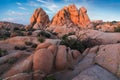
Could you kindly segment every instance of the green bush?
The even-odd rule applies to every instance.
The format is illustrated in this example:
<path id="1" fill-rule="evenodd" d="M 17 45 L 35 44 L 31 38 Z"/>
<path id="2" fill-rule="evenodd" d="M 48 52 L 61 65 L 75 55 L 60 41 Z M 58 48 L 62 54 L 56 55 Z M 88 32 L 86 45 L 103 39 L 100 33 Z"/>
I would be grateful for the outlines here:
<path id="1" fill-rule="evenodd" d="M 14 64 L 17 60 L 18 59 L 14 57 L 9 59 L 8 58 L 7 63 L 12 64 Z"/>
<path id="2" fill-rule="evenodd" d="M 40 32 L 39 32 L 37 36 L 41 36 L 39 35 L 49 38 L 52 36 L 50 34 L 45 32 L 46 31 L 42 31 Z"/>
<path id="3" fill-rule="evenodd" d="M 63 45 L 67 45 L 65 46 L 72 48 L 70 49 L 75 49 L 81 52 L 83 52 L 86 48 L 90 48 L 94 46 L 102 44 L 101 43 L 101 41 L 99 40 L 88 38 L 82 41 L 83 40 L 76 39 L 68 38 L 68 35 L 64 35 L 61 39 L 61 40 L 60 44 Z"/>
<path id="4" fill-rule="evenodd" d="M 7 51 L 0 48 L 0 57 L 1 57 L 7 54 Z"/>
<path id="5" fill-rule="evenodd" d="M 0 40 L 4 40 L 10 37 L 11 33 L 7 31 L 8 32 L 4 32 L 6 33 L 0 35 Z"/>
<path id="6" fill-rule="evenodd" d="M 33 44 L 32 42 L 28 41 L 27 42 L 26 40 L 25 45 L 29 46 Z"/>
<path id="7" fill-rule="evenodd" d="M 38 47 L 37 46 L 37 44 L 33 43 L 31 47 L 34 48 Z"/>
<path id="8" fill-rule="evenodd" d="M 56 80 L 54 76 L 53 75 L 50 75 L 46 76 L 44 80 Z"/>
<path id="9" fill-rule="evenodd" d="M 120 32 L 120 26 L 119 26 L 115 28 L 114 31 L 115 32 Z"/>
<path id="10" fill-rule="evenodd" d="M 14 49 L 17 50 L 26 50 L 28 48 L 24 46 L 15 46 Z"/>
<path id="11" fill-rule="evenodd" d="M 19 30 L 20 30 L 17 26 L 16 28 L 15 26 L 14 31 Z"/>
<path id="12" fill-rule="evenodd" d="M 32 35 L 32 31 L 29 31 L 25 34 L 28 36 Z"/>
<path id="13" fill-rule="evenodd" d="M 84 45 L 81 43 L 83 42 L 75 39 L 70 39 L 66 38 L 64 39 L 59 43 L 62 45 L 67 45 L 65 46 L 72 48 L 70 49 L 75 49 L 81 52 L 83 52 L 85 49 Z"/>
<path id="14" fill-rule="evenodd" d="M 40 37 L 39 36 L 38 40 L 41 44 L 42 43 L 46 40 L 44 38 Z"/>
<path id="15" fill-rule="evenodd" d="M 18 36 L 24 36 L 24 33 L 21 31 L 15 31 L 15 34 L 16 32 Z"/>
<path id="16" fill-rule="evenodd" d="M 10 28 L 5 28 L 6 31 L 10 31 Z"/>

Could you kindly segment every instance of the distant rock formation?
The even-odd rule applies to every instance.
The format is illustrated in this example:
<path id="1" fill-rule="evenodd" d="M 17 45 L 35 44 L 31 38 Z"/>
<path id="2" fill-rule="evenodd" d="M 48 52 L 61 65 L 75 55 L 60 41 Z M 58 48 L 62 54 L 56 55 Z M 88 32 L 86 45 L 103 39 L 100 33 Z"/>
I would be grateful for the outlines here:
<path id="1" fill-rule="evenodd" d="M 47 26 L 49 22 L 50 22 L 49 17 L 46 13 L 42 8 L 37 8 L 31 17 L 30 22 L 30 24 L 34 27 L 32 28 L 38 29 L 42 27 L 43 27 Z"/>
<path id="2" fill-rule="evenodd" d="M 43 9 L 41 8 L 36 9 L 32 16 L 31 15 L 30 24 L 26 26 L 26 28 L 27 30 L 32 28 L 35 29 L 44 29 L 48 26 L 52 27 L 53 29 L 53 27 L 62 26 L 71 27 L 75 26 L 79 26 L 81 28 L 85 28 L 89 25 L 90 21 L 90 20 L 87 14 L 87 9 L 84 7 L 79 8 L 81 9 L 77 9 L 77 8 L 74 4 L 67 6 L 66 6 L 57 12 L 57 14 L 53 17 L 51 21 L 50 22 L 49 17 Z M 51 31 L 51 28 L 50 29 Z"/>
<path id="3" fill-rule="evenodd" d="M 23 28 L 25 25 L 14 23 L 10 22 L 0 21 L 0 29 L 5 28 L 13 29 L 14 28 Z"/>
<path id="4" fill-rule="evenodd" d="M 90 24 L 90 20 L 87 14 L 87 9 L 84 7 L 82 7 L 78 10 L 74 4 L 71 5 L 67 6 L 69 7 L 65 7 L 58 12 L 52 19 L 51 24 L 51 26 L 58 26 L 69 25 L 73 24 L 74 25 L 80 26 L 80 27 L 88 25 L 89 22 Z"/>

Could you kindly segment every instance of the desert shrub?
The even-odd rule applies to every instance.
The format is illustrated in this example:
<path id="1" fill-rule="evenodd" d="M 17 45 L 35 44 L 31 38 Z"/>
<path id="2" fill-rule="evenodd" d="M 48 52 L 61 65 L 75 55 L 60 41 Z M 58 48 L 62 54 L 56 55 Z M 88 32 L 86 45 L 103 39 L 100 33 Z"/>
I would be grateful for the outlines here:
<path id="1" fill-rule="evenodd" d="M 29 31 L 25 34 L 28 36 L 32 35 L 32 31 Z"/>
<path id="2" fill-rule="evenodd" d="M 68 38 L 70 39 L 66 38 L 63 38 L 65 39 L 61 39 L 63 40 L 59 43 L 62 45 L 67 45 L 65 46 L 72 48 L 70 49 L 75 49 L 81 51 L 79 52 L 83 52 L 85 49 L 84 45 L 81 43 L 83 42 L 76 39 Z"/>
<path id="3" fill-rule="evenodd" d="M 113 24 L 118 22 L 116 21 L 112 21 Z"/>
<path id="4" fill-rule="evenodd" d="M 22 31 L 26 31 L 25 28 L 21 28 L 20 30 Z"/>
<path id="5" fill-rule="evenodd" d="M 6 32 L 4 35 L 7 37 L 10 37 L 10 32 Z"/>
<path id="6" fill-rule="evenodd" d="M 10 37 L 11 33 L 9 32 L 5 32 L 5 33 L 0 35 L 0 40 L 4 40 Z"/>
<path id="7" fill-rule="evenodd" d="M 15 34 L 16 32 L 18 36 L 24 36 L 24 33 L 21 31 L 15 31 Z"/>
<path id="8" fill-rule="evenodd" d="M 37 46 L 37 44 L 27 41 L 24 43 L 28 46 L 31 46 L 31 48 L 36 48 Z M 41 42 L 42 42 L 42 41 L 41 40 Z"/>
<path id="9" fill-rule="evenodd" d="M 12 64 L 14 64 L 17 60 L 18 59 L 14 57 L 9 59 L 8 58 L 7 63 Z"/>
<path id="10" fill-rule="evenodd" d="M 31 47 L 34 48 L 38 47 L 37 46 L 37 44 L 33 43 Z"/>
<path id="11" fill-rule="evenodd" d="M 12 30 L 16 31 L 17 30 L 21 30 L 17 27 L 16 27 Z"/>
<path id="12" fill-rule="evenodd" d="M 41 43 L 42 43 L 46 40 L 42 37 L 38 37 L 38 41 Z"/>
<path id="13" fill-rule="evenodd" d="M 119 26 L 115 28 L 114 31 L 115 32 L 120 32 L 120 26 Z"/>
<path id="14" fill-rule="evenodd" d="M 56 80 L 54 76 L 53 75 L 50 75 L 46 76 L 44 80 Z"/>
<path id="15" fill-rule="evenodd" d="M 120 43 L 120 41 L 117 41 L 117 43 Z"/>
<path id="16" fill-rule="evenodd" d="M 69 33 L 64 35 L 60 38 L 63 40 L 65 40 L 69 37 L 67 36 L 73 35 L 76 33 Z"/>
<path id="17" fill-rule="evenodd" d="M 5 28 L 6 31 L 10 31 L 10 28 Z"/>
<path id="18" fill-rule="evenodd" d="M 72 48 L 70 49 L 75 49 L 81 52 L 83 52 L 86 48 L 90 48 L 94 46 L 102 44 L 101 43 L 101 41 L 100 40 L 88 38 L 84 40 L 76 39 L 68 38 L 68 35 L 64 35 L 61 39 L 61 40 L 60 44 L 63 45 L 67 45 L 65 46 Z"/>
<path id="19" fill-rule="evenodd" d="M 33 44 L 32 42 L 28 41 L 27 42 L 26 40 L 25 45 L 29 46 Z"/>
<path id="20" fill-rule="evenodd" d="M 41 36 L 39 35 L 49 38 L 52 36 L 50 34 L 45 32 L 46 31 L 42 31 L 40 32 L 39 32 L 37 36 Z"/>
<path id="21" fill-rule="evenodd" d="M 28 48 L 24 46 L 15 46 L 14 49 L 17 50 L 26 50 Z"/>
<path id="22" fill-rule="evenodd" d="M 57 36 L 58 34 L 59 33 L 51 32 L 52 34 Z"/>
<path id="23" fill-rule="evenodd" d="M 0 47 L 0 57 L 1 57 L 7 54 L 7 50 L 1 49 Z"/>

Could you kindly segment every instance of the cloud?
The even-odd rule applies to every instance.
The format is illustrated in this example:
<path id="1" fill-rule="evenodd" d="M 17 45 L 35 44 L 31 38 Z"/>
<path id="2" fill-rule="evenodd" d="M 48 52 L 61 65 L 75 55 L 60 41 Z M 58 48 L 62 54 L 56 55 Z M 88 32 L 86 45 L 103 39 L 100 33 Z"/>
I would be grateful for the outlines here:
<path id="1" fill-rule="evenodd" d="M 59 6 L 53 2 L 51 1 L 47 1 L 39 0 L 35 0 L 41 4 L 40 6 L 43 8 L 44 8 L 48 11 L 46 12 L 53 13 L 54 13 L 60 9 L 60 4 Z"/>
<path id="2" fill-rule="evenodd" d="M 35 0 L 42 3 L 46 3 L 45 4 L 49 2 L 41 0 Z"/>
<path id="3" fill-rule="evenodd" d="M 34 7 L 38 7 L 39 5 L 39 4 L 33 1 L 31 1 L 27 4 L 30 6 Z"/>
<path id="4" fill-rule="evenodd" d="M 60 9 L 60 7 L 59 7 L 55 4 L 45 4 L 41 6 L 48 9 L 47 10 L 52 12 L 53 13 L 54 13 Z"/>
<path id="5" fill-rule="evenodd" d="M 22 7 L 17 7 L 22 10 L 28 10 L 26 8 Z"/>
<path id="6" fill-rule="evenodd" d="M 11 17 L 6 17 L 8 18 L 3 18 L 2 21 L 6 21 L 11 22 L 23 24 L 28 24 L 28 21 L 25 20 L 24 17 L 13 17 L 15 18 Z"/>
<path id="7" fill-rule="evenodd" d="M 25 13 L 13 11 L 11 10 L 9 10 L 9 12 L 8 10 L 6 14 L 9 16 L 22 16 L 27 15 Z"/>
<path id="8" fill-rule="evenodd" d="M 4 18 L 1 20 L 6 21 L 14 21 L 14 18 L 8 17 L 10 18 Z"/>
<path id="9" fill-rule="evenodd" d="M 29 13 L 27 12 L 19 12 L 11 10 L 8 10 L 7 15 L 12 16 L 22 16 L 29 15 Z"/>
<path id="10" fill-rule="evenodd" d="M 16 2 L 17 5 L 22 6 L 22 3 L 18 2 Z"/>

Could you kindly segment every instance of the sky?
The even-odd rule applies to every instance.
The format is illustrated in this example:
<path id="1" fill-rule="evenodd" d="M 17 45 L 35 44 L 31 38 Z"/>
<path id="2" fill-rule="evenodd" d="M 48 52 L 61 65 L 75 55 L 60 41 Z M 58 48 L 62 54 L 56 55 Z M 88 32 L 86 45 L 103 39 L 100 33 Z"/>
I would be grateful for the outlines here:
<path id="1" fill-rule="evenodd" d="M 29 24 L 30 22 L 30 18 L 36 8 L 40 8 L 40 7 L 44 9 L 49 16 L 51 20 L 52 18 L 57 12 L 58 11 L 64 7 L 64 6 L 68 6 L 70 4 L 74 4 L 79 8 L 83 6 L 87 8 L 87 12 L 91 20 L 95 20 L 112 21 L 120 21 L 120 0 L 0 0 L 0 21 L 5 21 L 17 23 L 24 24 Z"/>

